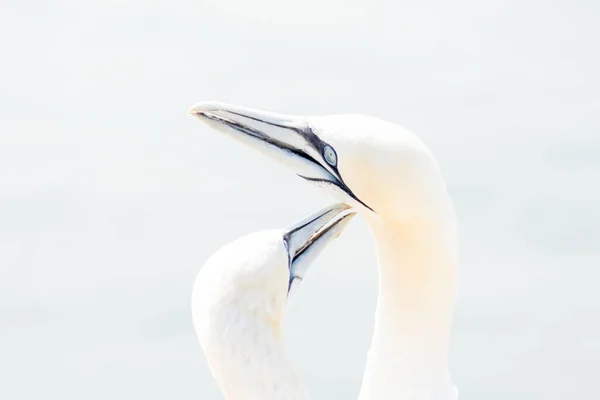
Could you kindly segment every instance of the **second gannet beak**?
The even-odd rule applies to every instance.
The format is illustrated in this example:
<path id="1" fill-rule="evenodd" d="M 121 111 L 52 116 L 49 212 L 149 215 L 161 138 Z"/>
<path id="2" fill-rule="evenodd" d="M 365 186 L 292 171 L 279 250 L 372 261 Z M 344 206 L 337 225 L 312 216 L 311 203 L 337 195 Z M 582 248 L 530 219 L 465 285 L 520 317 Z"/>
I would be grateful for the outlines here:
<path id="1" fill-rule="evenodd" d="M 320 138 L 312 129 L 304 116 L 285 115 L 218 102 L 205 102 L 196 104 L 188 112 L 216 130 L 226 134 L 265 154 L 289 168 L 300 177 L 320 185 L 332 185 L 337 189 L 341 190 L 354 201 L 372 211 L 370 207 L 360 200 L 345 183 L 338 169 L 338 156 L 333 146 Z"/>
<path id="2" fill-rule="evenodd" d="M 343 203 L 339 203 L 323 209 L 301 220 L 284 230 L 283 236 L 284 242 L 287 245 L 290 274 L 288 292 L 301 282 L 308 267 L 312 262 L 331 241 L 341 234 L 344 229 L 355 213 L 349 206 Z"/>

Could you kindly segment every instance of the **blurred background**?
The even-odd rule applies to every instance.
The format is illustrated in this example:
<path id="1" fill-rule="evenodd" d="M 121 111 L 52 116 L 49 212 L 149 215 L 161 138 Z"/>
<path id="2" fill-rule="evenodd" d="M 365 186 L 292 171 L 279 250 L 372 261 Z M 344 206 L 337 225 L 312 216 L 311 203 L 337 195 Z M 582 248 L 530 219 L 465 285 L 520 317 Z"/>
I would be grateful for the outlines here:
<path id="1" fill-rule="evenodd" d="M 419 134 L 438 158 L 461 221 L 461 287 L 453 333 L 452 370 L 463 400 L 600 398 L 600 264 L 600 104 L 599 3 L 591 1 L 368 1 L 184 0 L 29 1 L 3 0 L 0 6 L 0 381 L 1 399 L 217 399 L 221 396 L 209 373 L 192 328 L 189 301 L 194 278 L 207 257 L 225 243 L 254 230 L 285 226 L 331 201 L 314 188 L 254 152 L 187 115 L 188 107 L 201 100 L 218 100 L 281 112 L 301 114 L 364 113 L 396 122 Z M 343 236 L 323 253 L 290 305 L 285 328 L 291 356 L 310 386 L 314 399 L 353 399 L 357 396 L 372 328 L 377 280 L 374 247 L 363 221 L 356 218 Z"/>

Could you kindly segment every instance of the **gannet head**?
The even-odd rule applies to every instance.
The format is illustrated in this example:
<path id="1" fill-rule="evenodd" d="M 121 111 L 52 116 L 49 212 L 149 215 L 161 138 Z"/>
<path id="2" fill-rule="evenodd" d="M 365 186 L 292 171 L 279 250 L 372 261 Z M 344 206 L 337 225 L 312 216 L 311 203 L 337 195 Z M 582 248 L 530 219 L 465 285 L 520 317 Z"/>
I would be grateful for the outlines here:
<path id="1" fill-rule="evenodd" d="M 309 398 L 307 389 L 288 363 L 283 350 L 280 328 L 289 291 L 300 284 L 308 266 L 324 247 L 342 232 L 354 213 L 346 204 L 336 204 L 312 215 L 283 230 L 268 230 L 247 235 L 224 246 L 211 256 L 199 273 L 193 288 L 192 303 L 193 320 L 196 333 L 211 372 L 226 398 L 271 399 L 289 398 L 299 400 Z"/>
<path id="2" fill-rule="evenodd" d="M 209 258 L 199 273 L 194 286 L 192 304 L 195 326 L 202 345 L 207 347 L 215 339 L 213 335 L 222 332 L 235 330 L 237 324 L 255 324 L 272 328 L 279 327 L 288 294 L 300 284 L 310 263 L 317 257 L 324 247 L 340 234 L 355 213 L 347 204 L 339 203 L 319 211 L 283 230 L 268 230 L 253 233 L 238 239 L 222 247 Z"/>
<path id="3" fill-rule="evenodd" d="M 192 107 L 189 112 L 212 127 L 241 141 L 284 164 L 301 177 L 325 189 L 337 199 L 354 207 L 368 219 L 382 219 L 386 221 L 406 222 L 407 220 L 436 218 L 441 206 L 445 206 L 447 202 L 445 187 L 436 161 L 429 149 L 413 134 L 404 128 L 377 118 L 359 115 L 302 116 L 284 115 L 217 102 L 203 102 Z"/>

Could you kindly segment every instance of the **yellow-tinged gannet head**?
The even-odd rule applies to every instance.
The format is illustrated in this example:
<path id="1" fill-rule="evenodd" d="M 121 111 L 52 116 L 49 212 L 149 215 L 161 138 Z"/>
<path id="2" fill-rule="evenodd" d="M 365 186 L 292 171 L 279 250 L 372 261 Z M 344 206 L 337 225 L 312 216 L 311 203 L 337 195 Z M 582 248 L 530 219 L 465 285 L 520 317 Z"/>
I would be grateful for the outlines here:
<path id="1" fill-rule="evenodd" d="M 387 222 L 400 223 L 413 220 L 436 219 L 450 204 L 437 162 L 430 151 L 418 137 L 400 126 L 372 117 L 352 114 L 323 116 L 299 116 L 278 114 L 219 102 L 203 102 L 192 107 L 189 112 L 217 130 L 227 134 L 284 164 L 299 176 L 324 188 L 337 199 L 354 207 L 368 219 L 380 218 Z"/>

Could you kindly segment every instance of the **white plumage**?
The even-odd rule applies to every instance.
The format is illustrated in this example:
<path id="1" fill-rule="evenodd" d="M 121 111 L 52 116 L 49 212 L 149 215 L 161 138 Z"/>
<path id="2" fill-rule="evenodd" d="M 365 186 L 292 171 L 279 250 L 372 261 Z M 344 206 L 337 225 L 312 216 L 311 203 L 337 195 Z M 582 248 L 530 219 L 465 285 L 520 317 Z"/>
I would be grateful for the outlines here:
<path id="1" fill-rule="evenodd" d="M 300 400 L 309 398 L 308 391 L 293 370 L 285 354 L 281 334 L 281 325 L 287 294 L 288 273 L 287 268 L 287 254 L 279 231 L 266 231 L 249 235 L 233 242 L 222 248 L 208 260 L 198 276 L 193 291 L 193 312 L 196 331 L 211 371 L 226 399 L 236 400 L 243 399 L 251 400 L 282 399 Z"/>
<path id="2" fill-rule="evenodd" d="M 354 214 L 346 205 L 338 204 L 320 211 L 284 230 L 270 230 L 253 233 L 236 240 L 224 246 L 211 256 L 199 273 L 193 288 L 192 301 L 193 320 L 197 335 L 212 374 L 227 400 L 309 400 L 308 390 L 291 365 L 285 353 L 281 329 L 290 283 L 301 280 L 308 265 L 329 242 L 339 235 Z"/>
<path id="3" fill-rule="evenodd" d="M 457 285 L 459 260 L 456 219 L 453 204 L 447 192 L 437 163 L 430 150 L 411 132 L 394 124 L 371 117 L 359 115 L 305 116 L 282 115 L 218 102 L 205 102 L 192 107 L 190 112 L 216 129 L 227 134 L 285 165 L 298 175 L 322 188 L 337 199 L 351 205 L 366 220 L 374 239 L 378 257 L 379 289 L 373 338 L 369 352 L 359 400 L 455 400 L 457 395 L 448 366 L 448 350 Z"/>

